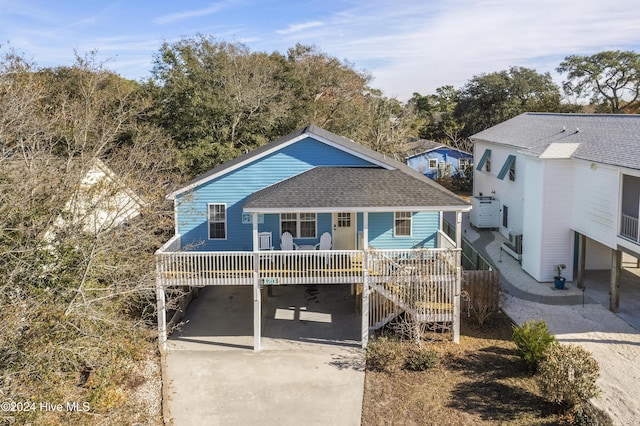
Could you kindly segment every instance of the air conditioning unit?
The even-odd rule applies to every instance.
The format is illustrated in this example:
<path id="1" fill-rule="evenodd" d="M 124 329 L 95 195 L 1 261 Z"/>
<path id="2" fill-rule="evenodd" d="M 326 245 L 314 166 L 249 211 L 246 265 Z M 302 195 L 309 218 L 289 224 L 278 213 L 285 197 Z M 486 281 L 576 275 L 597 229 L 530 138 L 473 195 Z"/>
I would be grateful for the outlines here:
<path id="1" fill-rule="evenodd" d="M 522 259 L 522 234 L 517 234 L 509 233 L 509 242 L 502 243 L 501 250 L 502 250 L 520 262 Z"/>

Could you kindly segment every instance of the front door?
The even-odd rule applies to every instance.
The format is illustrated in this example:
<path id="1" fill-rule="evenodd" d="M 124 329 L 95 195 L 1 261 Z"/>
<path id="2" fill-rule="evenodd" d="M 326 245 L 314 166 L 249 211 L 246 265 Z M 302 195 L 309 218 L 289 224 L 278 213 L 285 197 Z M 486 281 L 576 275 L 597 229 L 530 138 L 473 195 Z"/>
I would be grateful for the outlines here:
<path id="1" fill-rule="evenodd" d="M 333 249 L 340 250 L 352 250 L 356 248 L 356 232 L 355 213 L 349 212 L 340 212 L 336 213 L 333 213 L 333 233 L 332 237 L 333 241 Z"/>

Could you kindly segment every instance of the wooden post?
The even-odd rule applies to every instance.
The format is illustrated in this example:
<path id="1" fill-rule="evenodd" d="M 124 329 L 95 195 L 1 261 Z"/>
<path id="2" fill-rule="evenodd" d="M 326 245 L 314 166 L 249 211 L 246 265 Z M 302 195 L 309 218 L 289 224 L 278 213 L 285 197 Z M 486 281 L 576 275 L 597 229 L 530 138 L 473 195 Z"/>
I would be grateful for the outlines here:
<path id="1" fill-rule="evenodd" d="M 613 312 L 618 312 L 619 306 L 619 291 L 621 270 L 621 266 L 622 252 L 619 250 L 612 250 L 611 280 L 610 286 L 610 310 Z"/>
<path id="2" fill-rule="evenodd" d="M 166 304 L 164 286 L 162 282 L 161 262 L 162 262 L 161 258 L 156 254 L 156 288 L 157 310 L 158 334 L 158 339 L 159 349 L 163 352 L 166 348 L 167 333 L 166 324 Z"/>
<path id="3" fill-rule="evenodd" d="M 586 236 L 582 234 L 578 234 L 578 254 L 577 287 L 583 289 L 584 287 L 584 277 L 585 267 L 586 245 Z"/>
<path id="4" fill-rule="evenodd" d="M 369 285 L 368 262 L 368 212 L 363 212 L 363 243 L 362 264 L 363 276 L 362 299 L 362 348 L 366 348 L 369 336 Z"/>
<path id="5" fill-rule="evenodd" d="M 254 351 L 259 351 L 261 347 L 261 293 L 259 277 L 259 252 L 258 215 L 255 211 L 252 215 L 253 235 L 254 267 L 253 288 L 254 314 Z"/>

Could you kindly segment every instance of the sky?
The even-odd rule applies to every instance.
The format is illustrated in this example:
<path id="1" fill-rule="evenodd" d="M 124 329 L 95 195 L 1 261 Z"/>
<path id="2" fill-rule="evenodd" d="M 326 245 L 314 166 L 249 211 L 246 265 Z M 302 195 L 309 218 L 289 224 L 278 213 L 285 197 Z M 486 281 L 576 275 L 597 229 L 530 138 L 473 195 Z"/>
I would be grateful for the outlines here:
<path id="1" fill-rule="evenodd" d="M 214 36 L 221 41 L 244 43 L 251 51 L 284 52 L 298 43 L 315 46 L 322 52 L 350 63 L 356 70 L 365 70 L 373 76 L 372 87 L 383 90 L 384 95 L 406 101 L 416 92 L 425 95 L 446 84 L 460 89 L 473 76 L 507 69 L 512 66 L 528 67 L 542 73 L 549 72 L 559 85 L 564 77 L 555 71 L 560 62 L 568 55 L 590 55 L 607 50 L 632 50 L 640 54 L 640 17 L 637 0 L 282 0 L 163 1 L 133 0 L 0 0 L 0 52 L 14 49 L 41 67 L 72 65 L 76 51 L 81 56 L 95 50 L 107 68 L 129 79 L 144 80 L 150 77 L 154 56 L 164 42 L 172 43 L 199 33 Z"/>

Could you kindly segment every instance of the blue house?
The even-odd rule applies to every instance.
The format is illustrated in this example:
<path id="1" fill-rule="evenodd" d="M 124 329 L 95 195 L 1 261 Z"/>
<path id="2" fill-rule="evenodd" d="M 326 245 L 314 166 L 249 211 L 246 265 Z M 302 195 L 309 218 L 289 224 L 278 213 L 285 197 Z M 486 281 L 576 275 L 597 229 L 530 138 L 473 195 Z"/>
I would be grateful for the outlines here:
<path id="1" fill-rule="evenodd" d="M 349 140 L 314 126 L 308 126 L 221 165 L 194 179 L 169 195 L 175 206 L 175 236 L 158 251 L 158 305 L 161 342 L 166 338 L 164 296 L 165 290 L 171 286 L 254 285 L 254 348 L 260 348 L 260 289 L 265 286 L 289 284 L 348 284 L 363 286 L 363 346 L 366 342 L 369 328 L 378 327 L 384 318 L 369 318 L 369 295 L 376 300 L 393 297 L 385 286 L 389 284 L 391 268 L 410 275 L 408 264 L 414 261 L 442 265 L 441 276 L 451 286 L 449 315 L 453 315 L 454 300 L 459 291 L 459 228 L 455 242 L 441 231 L 442 212 L 453 211 L 459 216 L 471 208 L 468 203 L 405 165 Z M 415 301 L 394 300 L 406 312 L 415 308 Z M 293 245 L 286 245 L 288 233 L 292 238 Z"/>
<path id="2" fill-rule="evenodd" d="M 407 164 L 415 170 L 432 179 L 436 179 L 456 176 L 466 170 L 470 170 L 470 166 L 473 164 L 473 155 L 469 153 L 437 142 L 421 139 L 409 143 L 405 152 Z"/>

